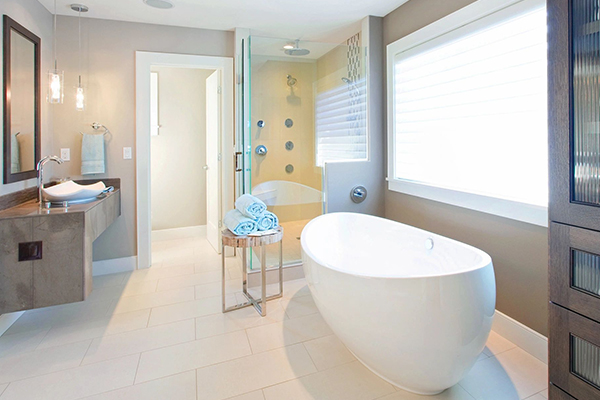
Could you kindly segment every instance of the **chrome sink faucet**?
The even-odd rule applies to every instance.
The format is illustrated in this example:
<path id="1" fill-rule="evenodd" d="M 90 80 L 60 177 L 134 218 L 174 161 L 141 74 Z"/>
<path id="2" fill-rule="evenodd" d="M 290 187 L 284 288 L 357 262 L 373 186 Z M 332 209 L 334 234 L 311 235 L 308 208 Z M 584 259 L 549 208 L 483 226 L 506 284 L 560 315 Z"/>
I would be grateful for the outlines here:
<path id="1" fill-rule="evenodd" d="M 42 190 L 44 186 L 43 185 L 43 168 L 46 163 L 50 161 L 54 161 L 61 165 L 64 161 L 60 157 L 56 156 L 46 156 L 39 161 L 37 165 L 37 178 L 38 194 L 38 198 L 41 208 L 46 203 L 43 198 L 43 194 Z"/>

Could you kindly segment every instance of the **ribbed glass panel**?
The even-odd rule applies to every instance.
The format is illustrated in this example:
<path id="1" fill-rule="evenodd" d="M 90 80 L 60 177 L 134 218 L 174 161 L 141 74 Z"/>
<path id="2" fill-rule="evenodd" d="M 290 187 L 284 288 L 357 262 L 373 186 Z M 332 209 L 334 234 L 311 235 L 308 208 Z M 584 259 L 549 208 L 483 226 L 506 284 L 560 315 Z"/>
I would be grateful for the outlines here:
<path id="1" fill-rule="evenodd" d="M 600 66 L 600 12 L 598 0 L 574 0 L 572 16 L 573 56 L 573 105 L 574 121 L 573 134 L 574 200 L 580 202 L 600 205 L 600 82 L 599 78 Z"/>
<path id="2" fill-rule="evenodd" d="M 600 295 L 600 256 L 578 250 L 572 250 L 571 266 L 572 270 L 571 274 L 572 278 L 571 286 L 585 291 L 595 295 Z"/>
<path id="3" fill-rule="evenodd" d="M 600 388 L 600 347 L 593 344 L 578 337 L 571 335 L 571 351 L 572 373 L 573 373 L 586 381 Z"/>

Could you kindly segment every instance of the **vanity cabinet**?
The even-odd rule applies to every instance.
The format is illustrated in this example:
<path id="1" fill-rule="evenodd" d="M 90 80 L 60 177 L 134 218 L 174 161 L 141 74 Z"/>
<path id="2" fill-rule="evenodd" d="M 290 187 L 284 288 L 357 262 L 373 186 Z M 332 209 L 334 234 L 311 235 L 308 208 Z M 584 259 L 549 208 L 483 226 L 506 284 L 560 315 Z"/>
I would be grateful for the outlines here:
<path id="1" fill-rule="evenodd" d="M 549 222 L 549 283 L 550 303 L 549 336 L 549 358 L 550 400 L 571 399 L 585 400 L 600 399 L 600 3 L 596 0 L 547 0 L 548 22 L 549 58 L 548 62 L 549 124 Z"/>

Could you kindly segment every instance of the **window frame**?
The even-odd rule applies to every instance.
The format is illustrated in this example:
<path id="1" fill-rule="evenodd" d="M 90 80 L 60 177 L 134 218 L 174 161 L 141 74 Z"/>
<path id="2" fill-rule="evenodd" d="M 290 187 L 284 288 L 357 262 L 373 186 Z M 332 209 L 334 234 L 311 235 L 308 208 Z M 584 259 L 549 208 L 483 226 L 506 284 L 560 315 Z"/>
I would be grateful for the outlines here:
<path id="1" fill-rule="evenodd" d="M 388 161 L 388 189 L 394 191 L 499 216 L 541 226 L 548 227 L 548 207 L 520 202 L 512 200 L 436 186 L 425 183 L 411 181 L 395 178 L 396 154 L 396 123 L 394 90 L 395 86 L 395 78 L 394 69 L 396 56 L 400 53 L 412 51 L 415 47 L 427 44 L 442 36 L 451 37 L 460 37 L 464 35 L 463 29 L 476 29 L 487 25 L 492 21 L 504 20 L 507 16 L 520 14 L 540 7 L 546 4 L 544 0 L 479 0 L 388 45 L 386 49 L 387 97 L 388 124 L 387 129 Z M 434 48 L 437 44 L 432 43 L 428 45 Z"/>

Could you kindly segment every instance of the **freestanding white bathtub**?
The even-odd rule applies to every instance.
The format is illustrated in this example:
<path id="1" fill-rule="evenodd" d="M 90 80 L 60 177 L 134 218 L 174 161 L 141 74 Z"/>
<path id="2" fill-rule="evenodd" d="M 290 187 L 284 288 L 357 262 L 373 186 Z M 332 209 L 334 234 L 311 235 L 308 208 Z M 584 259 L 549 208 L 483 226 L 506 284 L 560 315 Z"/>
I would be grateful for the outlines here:
<path id="1" fill-rule="evenodd" d="M 365 366 L 394 385 L 419 394 L 436 394 L 458 383 L 472 367 L 484 347 L 490 331 L 495 308 L 495 281 L 491 257 L 480 250 L 462 243 L 403 224 L 377 217 L 351 213 L 333 213 L 317 217 L 307 224 L 301 235 L 302 255 L 305 275 L 315 302 L 323 317 L 341 340 Z"/>

